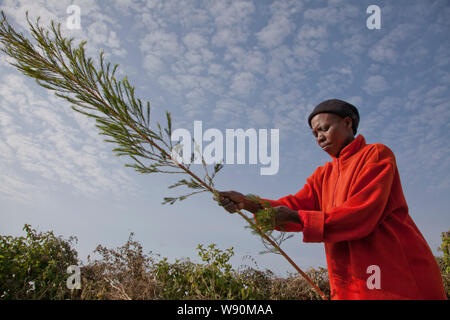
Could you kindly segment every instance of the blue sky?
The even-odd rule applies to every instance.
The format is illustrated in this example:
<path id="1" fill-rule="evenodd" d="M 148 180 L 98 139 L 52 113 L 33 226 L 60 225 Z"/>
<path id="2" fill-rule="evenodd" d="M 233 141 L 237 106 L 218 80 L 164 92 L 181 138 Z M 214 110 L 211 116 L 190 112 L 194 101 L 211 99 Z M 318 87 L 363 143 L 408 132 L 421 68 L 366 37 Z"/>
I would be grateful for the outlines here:
<path id="1" fill-rule="evenodd" d="M 194 120 L 202 120 L 203 128 L 232 129 L 280 129 L 280 166 L 277 175 L 260 175 L 260 165 L 226 165 L 216 180 L 217 189 L 257 194 L 273 200 L 297 192 L 316 168 L 331 159 L 315 143 L 306 120 L 313 107 L 325 99 L 339 98 L 357 105 L 361 115 L 359 130 L 368 143 L 385 143 L 395 154 L 410 214 L 435 253 L 440 243 L 440 233 L 450 229 L 450 145 L 450 66 L 450 1 L 444 1 L 211 1 L 0 1 L 0 6 L 11 22 L 21 30 L 26 27 L 25 12 L 47 24 L 52 19 L 61 23 L 65 34 L 79 40 L 88 40 L 87 53 L 94 58 L 102 48 L 109 61 L 120 64 L 119 73 L 128 77 L 140 99 L 151 101 L 154 117 L 162 119 L 165 109 L 172 113 L 175 127 L 192 131 Z M 104 142 L 91 120 L 71 110 L 70 106 L 17 72 L 0 55 L 0 234 L 21 235 L 25 222 L 42 231 L 53 230 L 58 235 L 79 237 L 77 248 L 83 261 L 99 243 L 112 248 L 124 244 L 132 231 L 145 249 L 171 258 L 190 257 L 196 262 L 196 245 L 215 243 L 221 248 L 235 247 L 234 266 L 253 263 L 242 258 L 250 254 L 261 269 L 268 268 L 281 276 L 295 270 L 278 255 L 258 255 L 263 248 L 259 239 L 244 229 L 245 222 L 237 215 L 229 215 L 205 193 L 171 206 L 160 205 L 164 197 L 179 194 L 166 187 L 177 181 L 176 177 L 164 175 L 142 175 L 123 165 L 128 161 L 113 156 L 112 145 Z M 301 234 L 296 234 L 283 245 L 287 252 L 301 268 L 326 266 L 323 244 L 304 244 Z M 81 30 L 67 30 L 67 6 L 76 4 L 81 10 Z M 368 5 L 377 4 L 381 10 L 381 29 L 369 30 L 366 25 Z"/>

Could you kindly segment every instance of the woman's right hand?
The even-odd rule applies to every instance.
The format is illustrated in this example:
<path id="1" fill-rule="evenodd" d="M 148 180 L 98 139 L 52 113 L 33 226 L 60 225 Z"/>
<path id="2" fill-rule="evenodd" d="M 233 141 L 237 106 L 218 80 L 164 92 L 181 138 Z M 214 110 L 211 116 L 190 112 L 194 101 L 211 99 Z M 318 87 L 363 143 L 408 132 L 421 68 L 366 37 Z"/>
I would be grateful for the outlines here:
<path id="1" fill-rule="evenodd" d="M 239 211 L 237 210 L 246 209 L 246 199 L 244 195 L 236 191 L 226 191 L 224 192 L 218 192 L 219 194 L 219 198 L 218 200 L 216 196 L 214 196 L 214 200 L 218 201 L 220 205 L 224 207 L 229 213 L 233 213 Z"/>

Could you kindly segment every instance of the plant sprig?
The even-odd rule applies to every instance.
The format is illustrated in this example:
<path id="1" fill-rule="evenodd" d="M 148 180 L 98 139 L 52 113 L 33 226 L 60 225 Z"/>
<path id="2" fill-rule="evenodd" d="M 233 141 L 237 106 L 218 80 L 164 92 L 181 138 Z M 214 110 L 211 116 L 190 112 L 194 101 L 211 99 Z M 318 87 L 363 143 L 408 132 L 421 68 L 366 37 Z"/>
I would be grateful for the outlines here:
<path id="1" fill-rule="evenodd" d="M 285 232 L 280 231 L 276 236 L 274 233 L 277 223 L 276 224 L 277 209 L 270 206 L 270 203 L 266 201 L 261 201 L 261 197 L 251 194 L 246 195 L 246 199 L 262 205 L 262 209 L 259 210 L 254 214 L 255 224 L 246 226 L 246 228 L 250 228 L 253 234 L 260 236 L 261 231 L 270 237 L 279 247 L 285 241 L 291 238 L 293 235 L 289 235 Z M 267 253 L 271 253 L 280 254 L 280 252 L 269 242 L 262 236 L 262 242 L 266 249 L 265 251 L 259 252 L 262 254 Z"/>

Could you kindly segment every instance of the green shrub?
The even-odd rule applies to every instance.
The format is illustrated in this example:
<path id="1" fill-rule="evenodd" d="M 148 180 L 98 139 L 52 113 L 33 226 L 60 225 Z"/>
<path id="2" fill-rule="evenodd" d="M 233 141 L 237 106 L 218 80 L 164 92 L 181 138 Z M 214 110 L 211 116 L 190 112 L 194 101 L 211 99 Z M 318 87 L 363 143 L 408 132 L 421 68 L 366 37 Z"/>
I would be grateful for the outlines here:
<path id="1" fill-rule="evenodd" d="M 202 263 L 195 263 L 187 259 L 177 259 L 173 262 L 169 262 L 167 258 L 157 258 L 151 255 L 144 254 L 141 244 L 133 240 L 133 234 L 131 234 L 126 244 L 116 249 L 108 249 L 99 245 L 94 252 L 101 255 L 101 259 L 93 261 L 82 267 L 82 282 L 81 299 L 168 299 L 172 300 L 191 299 L 239 299 L 243 300 L 260 299 L 320 299 L 311 287 L 303 278 L 291 275 L 287 278 L 276 278 L 270 270 L 262 271 L 246 266 L 238 270 L 233 269 L 230 260 L 234 254 L 233 248 L 222 250 L 212 244 L 206 247 L 200 245 L 196 248 Z M 311 269 L 306 273 L 316 282 L 323 292 L 329 296 L 329 287 L 327 270 L 323 268 Z"/>
<path id="2" fill-rule="evenodd" d="M 0 236 L 0 299 L 66 299 L 71 298 L 72 292 L 66 288 L 66 281 L 68 277 L 67 270 L 68 266 L 78 264 L 77 253 L 72 247 L 72 243 L 77 239 L 72 237 L 67 240 L 55 236 L 53 232 L 37 233 L 30 225 L 26 224 L 23 229 L 26 233 L 26 237 Z"/>
<path id="3" fill-rule="evenodd" d="M 446 290 L 447 298 L 450 299 L 450 231 L 446 232 L 442 232 L 441 237 L 442 241 L 441 246 L 438 250 L 443 252 L 443 257 L 436 257 L 438 264 L 440 268 L 444 286 L 445 290 Z"/>
<path id="4" fill-rule="evenodd" d="M 197 246 L 198 254 L 204 263 L 196 264 L 188 260 L 181 260 L 177 259 L 174 263 L 169 263 L 166 257 L 156 264 L 154 270 L 157 281 L 164 283 L 160 298 L 165 299 L 260 299 L 264 298 L 263 292 L 259 288 L 254 286 L 250 278 L 242 275 L 238 272 L 234 270 L 229 262 L 230 258 L 234 255 L 233 248 L 230 248 L 223 251 L 217 248 L 215 244 L 211 244 L 206 249 L 201 245 Z"/>
<path id="5" fill-rule="evenodd" d="M 172 263 L 166 258 L 156 258 L 154 254 L 144 254 L 142 245 L 133 239 L 132 232 L 127 242 L 119 248 L 111 249 L 99 245 L 94 251 L 101 258 L 93 261 L 88 257 L 88 264 L 81 267 L 81 290 L 69 290 L 66 286 L 68 265 L 79 265 L 76 251 L 71 246 L 76 238 L 70 237 L 68 241 L 56 236 L 52 232 L 38 233 L 27 224 L 23 229 L 26 233 L 25 237 L 0 236 L 0 299 L 80 299 L 91 300 L 102 299 L 109 300 L 128 299 L 132 300 L 169 299 L 232 299 L 248 300 L 255 299 L 278 300 L 282 299 L 297 300 L 313 300 L 321 298 L 302 277 L 292 274 L 285 278 L 276 277 L 271 270 L 262 271 L 244 265 L 237 270 L 232 267 L 230 260 L 234 254 L 233 248 L 222 250 L 212 244 L 206 247 L 199 245 L 197 251 L 202 263 L 195 263 L 187 259 L 177 259 Z M 450 299 L 450 263 L 449 254 L 450 232 L 442 233 L 442 244 L 440 250 L 444 253 L 443 257 L 437 257 L 447 295 Z M 310 268 L 306 273 L 329 298 L 330 292 L 327 268 Z"/>

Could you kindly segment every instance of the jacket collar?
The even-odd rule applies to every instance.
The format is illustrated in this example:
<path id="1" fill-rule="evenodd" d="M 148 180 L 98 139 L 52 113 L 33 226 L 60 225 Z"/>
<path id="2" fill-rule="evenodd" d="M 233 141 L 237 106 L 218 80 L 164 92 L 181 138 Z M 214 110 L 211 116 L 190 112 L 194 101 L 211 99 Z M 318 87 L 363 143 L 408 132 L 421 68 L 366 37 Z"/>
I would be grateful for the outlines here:
<path id="1" fill-rule="evenodd" d="M 332 156 L 333 160 L 333 161 L 338 160 L 342 161 L 345 160 L 350 157 L 361 149 L 367 144 L 363 135 L 359 134 L 354 140 L 342 149 L 339 155 L 339 157 L 336 157 Z"/>

